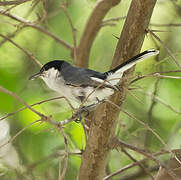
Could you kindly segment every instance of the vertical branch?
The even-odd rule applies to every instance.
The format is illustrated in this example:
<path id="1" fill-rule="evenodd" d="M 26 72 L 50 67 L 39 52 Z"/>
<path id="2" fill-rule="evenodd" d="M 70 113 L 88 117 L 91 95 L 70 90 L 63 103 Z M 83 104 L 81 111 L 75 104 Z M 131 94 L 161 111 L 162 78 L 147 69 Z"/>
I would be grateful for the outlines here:
<path id="1" fill-rule="evenodd" d="M 133 0 L 127 16 L 123 30 L 118 43 L 116 49 L 113 60 L 112 67 L 112 68 L 118 65 L 137 54 L 140 50 L 143 42 L 146 31 L 145 31 L 147 28 L 149 23 L 153 8 L 156 2 L 156 0 Z"/>
<path id="2" fill-rule="evenodd" d="M 73 41 L 74 48 L 73 49 L 73 57 L 75 62 L 77 58 L 77 47 L 76 43 L 77 45 L 76 40 L 76 34 L 77 30 L 76 29 L 73 25 L 72 21 L 69 15 L 66 4 L 62 4 L 61 7 L 64 11 L 70 25 L 72 31 Z"/>
<path id="3" fill-rule="evenodd" d="M 86 148 L 83 154 L 81 167 L 80 168 L 79 180 L 99 180 L 104 178 L 105 168 L 110 151 L 109 144 L 114 136 L 117 123 L 117 118 L 120 111 L 114 106 L 108 103 L 104 103 L 99 106 L 94 114 L 91 125 L 87 142 Z M 118 43 L 116 49 L 113 61 L 112 68 L 119 64 L 125 61 L 140 51 L 145 35 L 145 30 L 147 29 L 156 1 L 157 0 L 132 0 L 132 1 L 125 24 Z M 131 75 L 130 71 L 129 71 L 124 81 L 122 80 L 120 88 L 122 92 L 115 93 L 110 99 L 113 103 L 119 106 L 122 106 L 124 102 L 129 82 L 129 75 Z"/>
<path id="4" fill-rule="evenodd" d="M 153 111 L 157 103 L 157 101 L 153 99 L 152 100 L 150 107 L 148 111 L 148 119 L 147 123 L 149 127 L 150 126 L 151 127 L 152 125 Z M 154 83 L 154 89 L 153 96 L 156 96 L 158 92 L 159 88 L 160 78 L 157 78 L 155 82 Z M 147 130 L 145 138 L 145 140 L 144 144 L 145 148 L 148 148 L 149 146 L 151 133 Z"/>
<path id="5" fill-rule="evenodd" d="M 154 109 L 157 104 L 157 101 L 154 99 L 152 99 L 152 101 L 148 111 L 148 118 L 147 122 L 148 126 L 152 127 L 152 123 L 153 113 Z M 153 96 L 157 96 L 159 90 L 160 78 L 157 78 L 154 83 L 154 87 Z M 148 130 L 146 132 L 144 144 L 144 147 L 147 148 L 149 147 L 149 144 L 148 144 L 151 134 Z M 151 36 L 151 39 L 156 47 L 160 50 L 160 48 L 155 39 Z M 161 70 L 161 66 L 159 66 L 158 65 L 157 70 L 162 72 Z M 157 55 L 155 60 L 158 62 L 159 62 L 159 58 Z"/>
<path id="6" fill-rule="evenodd" d="M 77 61 L 75 61 L 75 64 L 78 66 L 84 67 L 88 67 L 88 62 L 91 48 L 94 40 L 101 27 L 102 21 L 107 13 L 110 9 L 118 4 L 122 0 L 99 0 L 96 5 L 89 18 L 81 38 L 80 41 L 79 45 L 77 49 Z"/>

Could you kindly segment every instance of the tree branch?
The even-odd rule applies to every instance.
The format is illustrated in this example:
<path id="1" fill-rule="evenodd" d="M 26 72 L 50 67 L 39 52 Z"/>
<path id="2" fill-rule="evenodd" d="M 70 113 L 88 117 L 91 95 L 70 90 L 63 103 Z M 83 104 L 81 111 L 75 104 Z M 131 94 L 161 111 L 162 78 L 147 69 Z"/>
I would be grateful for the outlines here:
<path id="1" fill-rule="evenodd" d="M 19 97 L 17 94 L 6 89 L 1 86 L 0 87 L 0 91 L 5 93 L 13 97 L 18 101 L 29 109 L 43 119 L 43 118 L 47 117 L 45 115 L 39 112 L 34 109 Z"/>
<path id="2" fill-rule="evenodd" d="M 6 1 L 0 2 L 0 6 L 6 6 L 13 5 L 17 5 L 31 1 L 29 0 L 16 0 L 14 1 Z"/>
<path id="3" fill-rule="evenodd" d="M 110 150 L 108 146 L 114 136 L 117 123 L 117 118 L 119 114 L 120 110 L 116 107 L 108 103 L 104 103 L 97 107 L 97 109 L 91 122 L 88 139 L 85 151 L 83 154 L 81 167 L 80 169 L 79 180 L 86 180 L 91 179 L 98 180 L 103 179 L 105 168 L 109 154 Z M 156 1 L 157 0 L 132 0 L 132 1 L 123 30 L 116 49 L 113 61 L 112 68 L 132 57 L 140 51 L 145 35 L 145 30 L 147 29 Z M 129 75 L 132 73 L 128 72 L 126 80 L 122 81 L 120 88 L 122 93 L 117 92 L 109 99 L 118 106 L 122 106 L 124 102 L 129 82 Z"/>
<path id="4" fill-rule="evenodd" d="M 138 161 L 129 153 L 127 151 L 124 147 L 121 147 L 122 152 L 126 155 L 134 162 L 138 162 L 138 165 L 142 170 L 144 172 L 150 177 L 150 179 L 154 180 L 154 178 L 151 173 L 150 173 L 148 169 L 145 165 L 144 163 L 139 163 L 139 161 Z"/>
<path id="5" fill-rule="evenodd" d="M 21 23 L 25 26 L 27 27 L 31 27 L 38 30 L 54 39 L 54 40 L 62 45 L 71 51 L 73 51 L 73 47 L 63 40 L 58 37 L 54 34 L 46 29 L 44 29 L 44 28 L 33 23 L 21 17 L 20 17 L 13 15 L 6 11 L 2 9 L 0 9 L 0 14 L 8 17 L 16 21 Z"/>
<path id="6" fill-rule="evenodd" d="M 149 29 L 147 29 L 147 33 L 148 32 L 157 40 L 161 43 L 168 53 L 169 55 L 173 60 L 177 66 L 181 69 L 181 66 L 178 61 L 175 57 L 171 51 L 163 41 L 151 30 Z"/>
<path id="7" fill-rule="evenodd" d="M 78 45 L 77 52 L 77 59 L 75 63 L 78 66 L 84 67 L 88 67 L 88 62 L 91 48 L 94 40 L 101 27 L 101 26 L 103 19 L 107 13 L 110 9 L 118 4 L 122 0 L 99 0 L 96 5 L 90 16 L 84 29 L 84 31 L 80 40 L 79 47 Z"/>
<path id="8" fill-rule="evenodd" d="M 42 66 L 42 64 L 37 60 L 33 54 L 23 48 L 13 41 L 8 37 L 7 37 L 0 33 L 0 37 L 1 37 L 8 41 L 18 48 L 22 51 L 36 64 L 41 68 Z"/>
<path id="9" fill-rule="evenodd" d="M 172 180 L 178 180 L 181 178 L 177 178 L 179 177 L 169 168 L 165 165 L 160 162 L 154 155 L 149 153 L 144 150 L 131 145 L 124 142 L 116 138 L 115 138 L 113 142 L 111 143 L 115 145 L 112 145 L 116 147 L 119 146 L 121 147 L 122 146 L 126 148 L 130 149 L 136 152 L 141 154 L 149 159 L 150 159 L 156 163 L 156 164 L 165 169 L 168 174 L 174 179 Z"/>
<path id="10" fill-rule="evenodd" d="M 62 96 L 61 97 L 57 97 L 44 100 L 30 105 L 28 105 L 32 107 L 33 106 L 39 105 L 44 103 L 47 102 L 59 99 L 66 98 Z M 25 106 L 19 109 L 14 112 L 9 113 L 3 117 L 0 117 L 0 121 L 5 119 L 11 116 L 16 114 L 17 113 L 26 109 L 28 108 Z"/>
<path id="11" fill-rule="evenodd" d="M 74 46 L 73 49 L 73 53 L 74 61 L 76 61 L 77 57 L 77 40 L 76 35 L 77 31 L 75 27 L 74 28 L 73 23 L 69 14 L 67 8 L 66 4 L 62 4 L 61 8 L 63 9 L 70 25 L 72 31 L 73 41 Z"/>

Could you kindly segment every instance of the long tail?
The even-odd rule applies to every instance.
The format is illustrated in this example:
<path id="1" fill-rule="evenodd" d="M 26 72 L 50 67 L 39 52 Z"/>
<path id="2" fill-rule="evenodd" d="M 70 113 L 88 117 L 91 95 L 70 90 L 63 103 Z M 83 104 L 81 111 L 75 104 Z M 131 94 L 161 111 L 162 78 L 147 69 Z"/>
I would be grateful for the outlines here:
<path id="1" fill-rule="evenodd" d="M 150 49 L 152 50 L 147 50 L 133 57 L 127 61 L 121 64 L 115 68 L 107 72 L 105 72 L 105 74 L 107 77 L 107 79 L 106 80 L 110 82 L 112 85 L 116 85 L 119 81 L 120 80 L 116 78 L 121 78 L 124 72 L 133 66 L 137 63 L 142 61 L 152 56 L 159 54 L 159 51 L 158 50 Z M 114 80 L 111 80 L 112 79 Z"/>

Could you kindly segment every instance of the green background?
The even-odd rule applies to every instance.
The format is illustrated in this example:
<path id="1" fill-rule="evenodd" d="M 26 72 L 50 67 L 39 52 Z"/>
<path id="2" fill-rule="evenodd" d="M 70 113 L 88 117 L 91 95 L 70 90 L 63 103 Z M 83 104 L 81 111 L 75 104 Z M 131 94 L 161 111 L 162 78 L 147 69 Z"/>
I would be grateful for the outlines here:
<path id="1" fill-rule="evenodd" d="M 126 101 L 124 105 L 124 109 L 138 119 L 149 124 L 151 128 L 161 136 L 169 148 L 180 148 L 181 129 L 180 116 L 181 102 L 180 104 L 181 95 L 180 91 L 181 87 L 181 80 L 177 79 L 170 79 L 147 78 L 138 81 L 129 87 L 138 88 L 128 93 Z M 61 157 L 57 156 L 53 157 L 51 155 L 64 149 L 63 137 L 57 129 L 46 123 L 38 123 L 28 128 L 14 140 L 12 144 L 15 148 L 24 173 L 17 172 L 2 163 L 0 180 L 18 179 L 23 175 L 23 179 L 57 179 L 58 175 L 58 162 Z M 57 94 L 48 89 L 40 79 L 33 81 L 27 80 L 31 75 L 39 71 L 37 65 L 20 50 L 9 42 L 2 43 L 3 38 L 0 38 L 0 85 L 7 89 L 16 93 L 25 101 L 29 104 L 35 103 L 42 100 L 57 96 Z M 22 47 L 32 53 L 42 64 L 55 59 L 63 59 L 71 63 L 73 62 L 70 51 L 54 40 L 46 35 L 30 27 L 26 27 L 17 33 L 13 40 Z M 102 27 L 95 40 L 92 46 L 89 64 L 89 68 L 103 72 L 109 69 L 117 42 L 117 40 L 113 35 L 119 37 L 125 20 L 116 21 L 114 26 L 108 26 Z M 123 113 L 120 116 L 119 138 L 138 147 L 147 149 L 152 152 L 160 151 L 165 146 L 152 134 L 147 132 L 146 128 Z M 48 16 L 42 26 L 70 44 L 73 44 L 72 32 L 66 16 L 60 7 L 61 1 L 50 1 L 46 3 Z M 77 30 L 77 44 L 81 36 L 87 20 L 96 3 L 94 0 L 72 0 L 68 7 L 68 11 L 74 26 Z M 160 49 L 159 62 L 155 58 L 151 58 L 137 65 L 135 71 L 133 78 L 141 74 L 146 74 L 158 71 L 178 70 L 179 69 L 159 42 L 157 42 Z M 172 3 L 166 0 L 162 1 L 160 0 L 155 7 L 151 22 L 151 24 L 159 24 L 180 23 L 180 17 Z M 169 48 L 180 63 L 181 42 L 180 27 L 158 27 L 150 25 L 151 29 L 165 31 L 156 33 Z M 54 120 L 60 121 L 71 117 L 72 113 L 67 104 L 62 100 L 57 100 L 36 106 L 35 109 L 47 115 L 52 115 Z M 85 148 L 84 132 L 81 124 L 73 122 L 64 127 L 68 140 L 69 151 L 80 150 Z M 23 128 L 38 119 L 40 118 L 29 110 L 25 110 L 6 119 L 10 126 L 10 135 L 13 136 Z M 34 3 L 29 2 L 18 6 L 10 11 L 12 14 L 23 17 L 28 20 L 33 21 L 37 18 L 37 14 L 42 14 L 42 7 L 40 3 L 32 10 Z M 4 93 L 0 92 L 0 117 L 15 111 L 23 106 L 12 97 Z M 113 172 L 132 162 L 124 153 L 115 150 L 111 152 L 109 164 L 110 172 Z M 70 155 L 68 162 L 68 167 L 65 179 L 76 179 L 79 169 L 81 161 L 80 156 Z M 14 32 L 18 29 L 17 22 L 7 17 L 0 15 L 0 33 L 7 35 Z M 110 10 L 105 19 L 115 17 L 126 16 L 131 1 L 123 1 L 117 6 Z M 147 34 L 142 50 L 157 48 L 151 36 Z M 153 100 L 152 96 L 147 94 L 153 94 L 155 89 L 155 85 L 158 80 L 156 95 L 166 103 L 155 102 L 152 111 L 150 109 Z M 130 152 L 138 161 L 144 157 L 131 151 Z M 124 174 L 125 175 L 137 170 L 139 168 L 134 168 Z M 180 76 L 180 73 L 170 73 L 171 76 Z M 159 158 L 164 161 L 169 156 L 164 156 Z M 38 164 L 32 168 L 29 168 L 35 163 Z M 180 0 L 177 5 L 181 5 Z M 118 179 L 119 175 L 114 178 Z M 173 111 L 174 108 L 178 112 Z"/>

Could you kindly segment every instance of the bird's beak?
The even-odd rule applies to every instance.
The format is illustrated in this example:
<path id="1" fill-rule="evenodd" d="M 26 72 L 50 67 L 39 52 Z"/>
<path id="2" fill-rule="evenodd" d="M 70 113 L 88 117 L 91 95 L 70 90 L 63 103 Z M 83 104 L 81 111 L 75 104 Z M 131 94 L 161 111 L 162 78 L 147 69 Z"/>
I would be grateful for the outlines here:
<path id="1" fill-rule="evenodd" d="M 39 72 L 35 74 L 30 77 L 29 80 L 33 80 L 41 76 L 41 73 Z"/>

